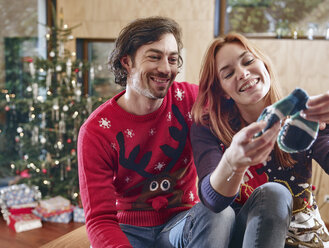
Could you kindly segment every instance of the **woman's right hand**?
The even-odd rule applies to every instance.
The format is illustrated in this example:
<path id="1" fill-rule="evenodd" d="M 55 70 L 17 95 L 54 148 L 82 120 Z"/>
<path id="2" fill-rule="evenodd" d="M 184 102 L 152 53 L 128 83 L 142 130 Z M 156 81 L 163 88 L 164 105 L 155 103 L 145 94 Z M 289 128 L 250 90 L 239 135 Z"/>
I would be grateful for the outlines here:
<path id="1" fill-rule="evenodd" d="M 233 137 L 232 142 L 229 148 L 225 151 L 224 156 L 226 156 L 227 163 L 229 163 L 232 170 L 238 173 L 243 172 L 250 166 L 265 162 L 268 158 L 273 148 L 280 130 L 280 122 L 278 122 L 260 136 L 254 139 L 254 135 L 264 129 L 266 125 L 265 120 L 260 122 L 255 122 L 242 129 Z"/>
<path id="2" fill-rule="evenodd" d="M 255 138 L 255 135 L 266 127 L 266 121 L 262 121 L 258 122 L 255 122 L 244 128 L 234 135 L 231 145 L 226 149 L 220 162 L 210 177 L 210 183 L 217 192 L 225 196 L 234 196 L 238 191 L 245 172 L 249 167 L 267 161 L 276 141 L 280 128 L 280 123 L 278 122 L 266 131 L 259 137 Z"/>

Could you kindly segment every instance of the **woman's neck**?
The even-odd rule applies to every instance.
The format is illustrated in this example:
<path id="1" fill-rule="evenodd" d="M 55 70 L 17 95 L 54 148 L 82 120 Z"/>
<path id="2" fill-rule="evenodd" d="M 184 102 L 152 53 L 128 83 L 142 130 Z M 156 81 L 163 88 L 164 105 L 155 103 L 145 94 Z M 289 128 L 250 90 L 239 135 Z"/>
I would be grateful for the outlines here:
<path id="1" fill-rule="evenodd" d="M 266 100 L 259 102 L 256 104 L 252 105 L 248 105 L 238 106 L 239 111 L 243 119 L 249 124 L 256 121 L 266 106 L 265 101 Z"/>

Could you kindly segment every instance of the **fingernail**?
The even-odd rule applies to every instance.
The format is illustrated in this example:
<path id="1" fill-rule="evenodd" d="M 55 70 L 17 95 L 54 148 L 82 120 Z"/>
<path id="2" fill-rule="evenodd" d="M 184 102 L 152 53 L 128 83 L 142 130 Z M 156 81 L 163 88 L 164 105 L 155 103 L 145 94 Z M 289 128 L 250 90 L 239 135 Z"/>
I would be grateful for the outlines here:
<path id="1" fill-rule="evenodd" d="M 302 118 L 306 118 L 306 114 L 302 111 L 301 110 L 300 115 Z"/>

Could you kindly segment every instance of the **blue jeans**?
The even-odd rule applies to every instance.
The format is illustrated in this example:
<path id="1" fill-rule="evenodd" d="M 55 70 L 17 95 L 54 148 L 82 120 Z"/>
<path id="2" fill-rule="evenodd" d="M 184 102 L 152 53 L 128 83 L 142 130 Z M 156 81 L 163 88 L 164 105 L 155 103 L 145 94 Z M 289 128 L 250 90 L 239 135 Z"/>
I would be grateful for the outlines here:
<path id="1" fill-rule="evenodd" d="M 283 248 L 285 244 L 285 240 L 290 222 L 292 211 L 292 196 L 288 189 L 279 183 L 270 182 L 263 185 L 254 190 L 254 191 L 243 206 L 233 206 L 233 207 L 237 213 L 233 237 L 230 243 L 230 248 L 268 248 L 266 247 L 275 248 Z"/>
<path id="2" fill-rule="evenodd" d="M 192 248 L 192 247 L 199 248 L 215 248 L 228 247 L 229 241 L 231 237 L 234 225 L 235 218 L 235 214 L 232 208 L 228 207 L 221 212 L 217 214 L 211 211 L 201 203 L 198 203 L 189 210 L 181 213 L 177 215 L 163 225 L 152 227 L 142 227 L 120 224 L 121 228 L 128 238 L 131 244 L 135 248 L 181 248 L 185 247 Z"/>

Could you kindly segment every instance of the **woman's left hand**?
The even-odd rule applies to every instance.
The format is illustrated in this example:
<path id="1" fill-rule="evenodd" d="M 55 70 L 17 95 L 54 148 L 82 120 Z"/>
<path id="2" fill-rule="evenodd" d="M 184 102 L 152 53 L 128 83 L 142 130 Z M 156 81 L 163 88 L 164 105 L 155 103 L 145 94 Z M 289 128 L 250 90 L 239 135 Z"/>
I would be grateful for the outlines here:
<path id="1" fill-rule="evenodd" d="M 301 114 L 302 117 L 308 120 L 322 122 L 329 124 L 329 91 L 325 93 L 315 96 L 310 97 L 306 105 L 307 105 L 307 109 L 302 111 Z"/>

